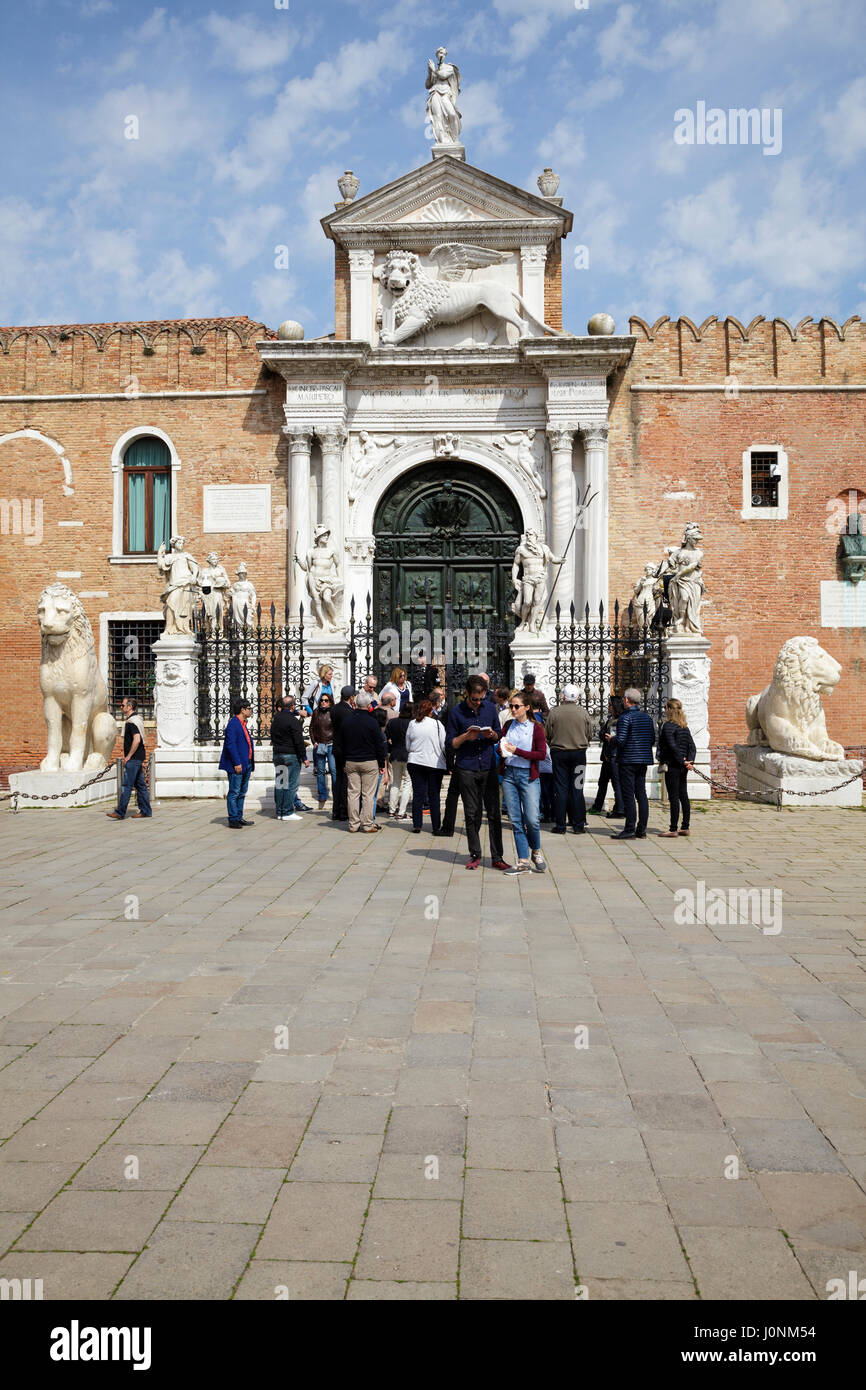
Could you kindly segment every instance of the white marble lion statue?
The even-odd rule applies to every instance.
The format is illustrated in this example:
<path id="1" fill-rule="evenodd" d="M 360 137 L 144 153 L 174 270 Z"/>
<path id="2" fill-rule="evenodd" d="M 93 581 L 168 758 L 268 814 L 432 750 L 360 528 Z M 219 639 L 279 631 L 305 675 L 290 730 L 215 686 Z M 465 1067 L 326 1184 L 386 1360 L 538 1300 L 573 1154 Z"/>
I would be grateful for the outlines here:
<path id="1" fill-rule="evenodd" d="M 428 259 L 439 268 L 440 274 L 431 272 L 413 252 L 392 249 L 373 275 L 394 297 L 394 330 L 382 330 L 379 341 L 385 345 L 395 345 L 436 325 L 457 323 L 476 314 L 484 317 L 488 343 L 495 339 L 503 323 L 513 325 L 522 339 L 530 336 L 530 326 L 539 334 L 563 335 L 534 316 L 519 292 L 497 281 L 462 281 L 462 277 L 474 269 L 507 259 L 507 254 L 450 242 L 434 248 Z"/>
<path id="2" fill-rule="evenodd" d="M 761 694 L 750 698 L 746 706 L 746 718 L 749 731 L 747 745 L 768 747 L 779 754 L 815 760 L 836 760 L 844 757 L 844 747 L 828 738 L 821 696 L 831 694 L 841 675 L 841 665 L 825 651 L 814 637 L 796 636 L 785 642 L 776 661 L 772 681 Z"/>
<path id="3" fill-rule="evenodd" d="M 118 732 L 118 724 L 108 711 L 106 686 L 97 663 L 92 629 L 79 597 L 63 583 L 52 583 L 42 591 L 37 609 L 42 645 L 39 684 L 43 697 L 47 736 L 47 753 L 40 765 L 42 772 L 71 771 L 100 771 L 107 766 Z"/>

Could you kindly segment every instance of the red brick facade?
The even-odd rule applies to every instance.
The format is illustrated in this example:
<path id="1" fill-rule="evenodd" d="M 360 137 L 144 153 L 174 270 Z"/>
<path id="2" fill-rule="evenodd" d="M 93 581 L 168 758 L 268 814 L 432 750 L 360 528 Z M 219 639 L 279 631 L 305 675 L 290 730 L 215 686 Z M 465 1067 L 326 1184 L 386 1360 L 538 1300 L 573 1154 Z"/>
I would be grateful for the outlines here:
<path id="1" fill-rule="evenodd" d="M 866 495 L 866 392 L 852 388 L 866 383 L 866 326 L 854 320 L 839 329 L 830 319 L 789 328 L 785 322 L 660 322 L 652 328 L 633 318 L 634 357 L 610 384 L 610 592 L 627 600 L 643 563 L 680 539 L 684 522 L 697 518 L 703 527 L 708 599 L 704 627 L 712 643 L 711 732 L 719 763 L 744 733 L 743 702 L 767 683 L 781 641 L 798 633 L 814 635 L 844 665 L 842 684 L 827 705 L 830 733 L 852 751 L 865 743 L 863 710 L 866 691 L 866 632 L 820 626 L 820 581 L 837 578 L 838 536 L 827 527 L 827 502 L 850 491 Z M 82 599 L 98 639 L 100 612 L 159 612 L 161 586 L 154 563 L 111 563 L 113 506 L 112 451 L 127 430 L 155 426 L 171 439 L 181 463 L 177 484 L 177 525 L 197 558 L 216 548 L 231 574 L 243 558 L 263 602 L 283 602 L 286 594 L 286 446 L 281 432 L 284 382 L 262 367 L 254 342 L 274 333 L 246 318 L 0 330 L 0 436 L 29 428 L 58 443 L 71 464 L 73 495 L 65 496 L 61 458 L 40 439 L 20 438 L 0 444 L 4 500 L 43 501 L 41 544 L 13 531 L 0 536 L 4 565 L 0 614 L 3 648 L 0 772 L 35 766 L 44 754 L 44 728 L 37 682 L 39 643 L 34 609 L 41 589 L 63 572 Z M 239 536 L 202 534 L 202 485 L 265 482 L 272 484 L 273 531 Z M 772 441 L 788 454 L 790 485 L 788 520 L 742 519 L 742 451 Z M 562 320 L 559 247 L 547 262 L 545 315 L 553 327 Z M 348 267 L 337 263 L 337 337 L 349 336 Z"/>

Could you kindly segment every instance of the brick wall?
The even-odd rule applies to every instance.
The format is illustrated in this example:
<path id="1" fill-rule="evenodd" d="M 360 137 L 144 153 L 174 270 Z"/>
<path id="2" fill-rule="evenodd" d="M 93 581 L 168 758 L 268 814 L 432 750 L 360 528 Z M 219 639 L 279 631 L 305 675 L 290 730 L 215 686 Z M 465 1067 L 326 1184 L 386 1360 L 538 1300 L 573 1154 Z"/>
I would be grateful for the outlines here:
<path id="1" fill-rule="evenodd" d="M 62 463 L 50 447 L 36 439 L 15 439 L 0 446 L 3 498 L 42 502 L 42 543 L 30 545 L 22 534 L 0 534 L 4 580 L 0 597 L 3 660 L 0 678 L 3 718 L 0 722 L 0 773 L 33 766 L 44 756 L 44 729 L 38 685 L 39 637 L 35 610 L 40 590 L 64 571 L 81 575 L 65 580 L 73 590 L 108 595 L 82 599 L 99 645 L 99 612 L 161 612 L 161 583 L 154 564 L 111 565 L 113 500 L 111 450 L 120 436 L 135 426 L 155 426 L 169 435 L 179 455 L 178 524 L 190 549 L 200 561 L 211 548 L 218 551 L 232 577 L 242 558 L 263 602 L 286 600 L 286 453 L 281 433 L 283 382 L 262 368 L 254 340 L 274 336 L 261 326 L 244 319 L 233 325 L 223 322 L 36 330 L 0 330 L 9 353 L 0 352 L 0 393 L 123 392 L 136 377 L 140 392 L 165 390 L 264 389 L 265 395 L 14 402 L 0 400 L 0 435 L 31 428 L 61 444 L 71 464 L 74 496 L 64 496 Z M 202 532 L 202 485 L 228 482 L 271 483 L 274 531 L 233 536 Z"/>
<path id="2" fill-rule="evenodd" d="M 351 335 L 351 311 L 350 270 L 348 252 L 342 247 L 335 243 L 335 340 L 349 340 Z"/>
<path id="3" fill-rule="evenodd" d="M 680 541 L 684 522 L 698 519 L 703 530 L 704 568 L 708 602 L 704 610 L 705 635 L 712 641 L 711 732 L 720 768 L 731 769 L 723 750 L 745 738 L 744 701 L 769 683 L 776 654 L 786 638 L 812 634 L 843 666 L 842 682 L 825 702 L 829 734 L 852 751 L 863 744 L 866 730 L 866 630 L 820 627 L 820 581 L 842 577 L 837 564 L 838 536 L 827 528 L 828 501 L 854 488 L 866 495 L 866 391 L 744 391 L 727 400 L 723 392 L 635 392 L 629 388 L 640 382 L 721 384 L 726 377 L 737 377 L 731 386 L 838 385 L 866 382 L 866 325 L 851 321 L 841 330 L 828 319 L 791 329 L 783 320 L 757 321 L 747 330 L 735 320 L 708 320 L 699 330 L 687 320 L 659 322 L 652 331 L 638 319 L 630 320 L 637 342 L 633 359 L 619 383 L 612 411 L 610 440 L 611 594 L 628 597 L 644 563 L 661 556 L 662 546 Z M 789 455 L 789 519 L 742 519 L 742 452 L 755 443 L 779 443 Z M 673 492 L 693 493 L 695 498 L 665 498 Z"/>
<path id="4" fill-rule="evenodd" d="M 552 328 L 563 329 L 562 245 L 562 241 L 560 237 L 549 245 L 545 267 L 544 300 L 545 310 L 544 314 L 545 322 Z"/>

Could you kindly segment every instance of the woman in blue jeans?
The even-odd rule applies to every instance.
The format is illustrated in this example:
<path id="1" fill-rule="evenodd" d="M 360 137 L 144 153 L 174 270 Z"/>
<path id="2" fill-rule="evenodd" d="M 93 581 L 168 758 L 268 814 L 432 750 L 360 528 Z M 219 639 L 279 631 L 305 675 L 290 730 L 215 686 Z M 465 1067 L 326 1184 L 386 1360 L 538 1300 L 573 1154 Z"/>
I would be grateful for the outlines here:
<path id="1" fill-rule="evenodd" d="M 328 794 L 327 772 L 330 772 L 332 792 L 335 784 L 336 770 L 333 748 L 333 737 L 332 714 L 334 704 L 332 694 L 323 691 L 320 696 L 310 722 L 309 733 L 314 752 L 314 764 L 317 780 L 317 791 L 318 807 L 321 811 L 327 802 Z"/>
<path id="2" fill-rule="evenodd" d="M 508 875 L 517 875 L 531 871 L 544 872 L 547 867 L 541 850 L 539 817 L 540 807 L 540 785 L 539 766 L 548 755 L 544 726 L 532 718 L 531 710 L 522 693 L 515 690 L 508 702 L 512 717 L 504 726 L 499 748 L 504 765 L 502 789 L 515 841 L 517 863 L 506 871 Z"/>

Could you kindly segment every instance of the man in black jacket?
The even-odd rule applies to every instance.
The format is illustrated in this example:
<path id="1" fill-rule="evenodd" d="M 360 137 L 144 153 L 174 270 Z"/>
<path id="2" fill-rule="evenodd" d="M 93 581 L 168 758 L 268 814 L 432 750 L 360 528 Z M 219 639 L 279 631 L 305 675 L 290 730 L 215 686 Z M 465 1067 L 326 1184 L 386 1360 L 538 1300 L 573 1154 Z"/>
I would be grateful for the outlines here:
<path id="1" fill-rule="evenodd" d="M 294 811 L 301 766 L 309 767 L 302 727 L 293 709 L 294 701 L 282 696 L 277 700 L 276 711 L 271 723 L 270 733 L 275 771 L 275 789 L 274 793 L 276 818 L 282 821 L 299 821 L 303 818 Z"/>
<path id="2" fill-rule="evenodd" d="M 347 782 L 341 730 L 345 718 L 353 712 L 356 693 L 352 686 L 347 685 L 341 689 L 340 700 L 334 708 L 332 716 L 333 742 L 333 752 L 336 770 L 336 776 L 333 789 L 333 800 L 332 819 L 336 821 L 348 821 L 347 796 Z"/>
<path id="3" fill-rule="evenodd" d="M 373 697 L 365 691 L 356 696 L 356 708 L 341 720 L 340 733 L 347 785 L 349 831 L 354 833 L 362 828 L 367 833 L 377 833 L 380 828 L 374 824 L 374 805 L 379 774 L 382 773 L 387 784 L 385 737 L 372 709 Z"/>

